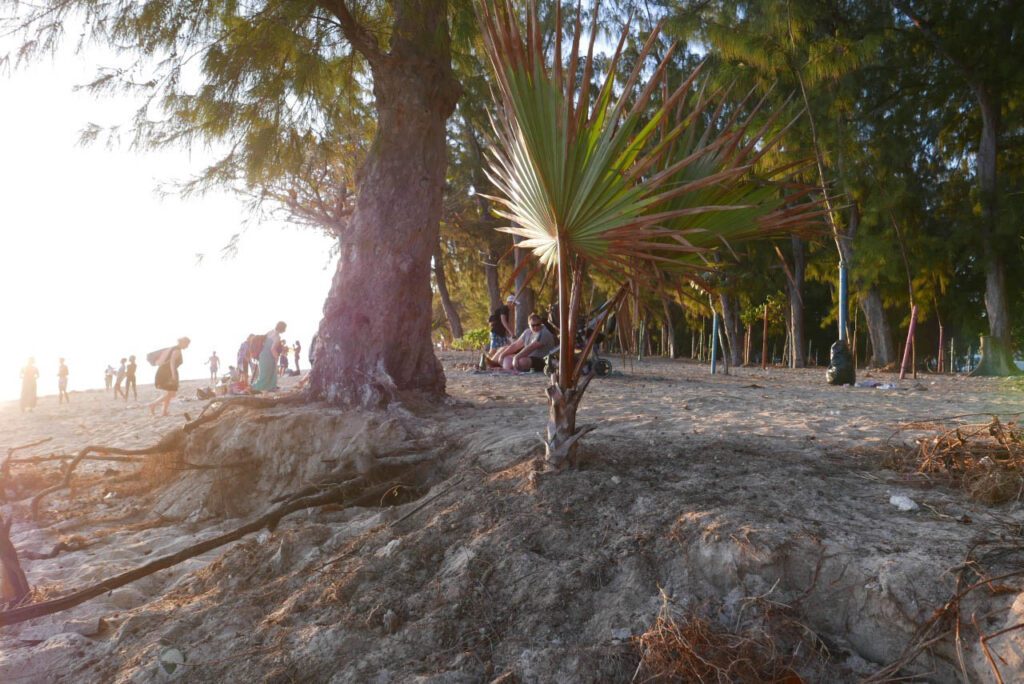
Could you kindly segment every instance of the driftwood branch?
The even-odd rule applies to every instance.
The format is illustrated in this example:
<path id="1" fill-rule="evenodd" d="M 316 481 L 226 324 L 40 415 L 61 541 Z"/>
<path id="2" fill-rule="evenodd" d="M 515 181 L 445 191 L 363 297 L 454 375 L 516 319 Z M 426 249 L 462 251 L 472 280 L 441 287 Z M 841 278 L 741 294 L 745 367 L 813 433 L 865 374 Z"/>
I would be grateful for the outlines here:
<path id="1" fill-rule="evenodd" d="M 309 496 L 292 497 L 278 505 L 265 514 L 233 530 L 191 546 L 62 597 L 0 612 L 0 626 L 7 626 L 69 609 L 110 591 L 242 538 L 247 535 L 265 528 L 273 531 L 285 515 L 302 510 L 331 504 L 346 503 L 349 507 L 374 503 L 386 492 L 400 482 L 400 477 L 375 485 L 368 485 L 363 478 L 357 478 L 344 484 L 332 487 L 324 492 Z"/>
<path id="2" fill-rule="evenodd" d="M 52 437 L 48 437 L 33 442 L 8 448 L 7 454 L 3 464 L 0 468 L 0 478 L 3 478 L 0 482 L 0 500 L 5 500 L 5 487 L 10 475 L 10 467 L 13 456 L 16 452 L 43 444 L 52 440 Z"/>

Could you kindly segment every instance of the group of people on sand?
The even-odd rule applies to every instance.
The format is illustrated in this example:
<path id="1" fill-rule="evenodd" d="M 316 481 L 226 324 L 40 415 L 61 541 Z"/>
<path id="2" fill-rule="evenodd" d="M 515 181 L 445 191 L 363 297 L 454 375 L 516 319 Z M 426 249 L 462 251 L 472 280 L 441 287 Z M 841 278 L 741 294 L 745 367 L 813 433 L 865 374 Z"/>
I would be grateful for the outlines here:
<path id="1" fill-rule="evenodd" d="M 277 391 L 279 374 L 299 374 L 302 345 L 297 340 L 291 347 L 280 337 L 287 329 L 286 322 L 280 321 L 264 335 L 250 335 L 239 350 L 238 366 L 231 366 L 227 380 L 233 393 L 253 393 Z M 157 399 L 147 405 L 153 416 L 162 407 L 162 416 L 168 416 L 170 403 L 177 394 L 180 384 L 179 369 L 183 362 L 183 352 L 192 343 L 188 337 L 180 337 L 174 345 L 148 354 L 146 358 L 156 368 L 154 387 L 161 392 Z M 121 359 L 119 368 L 107 367 L 105 374 L 105 388 L 113 391 L 115 399 L 122 398 L 127 402 L 129 390 L 137 401 L 136 357 L 132 355 Z M 31 411 L 37 406 L 37 387 L 40 374 L 33 358 L 29 358 L 21 373 L 22 386 L 20 404 L 22 412 Z M 60 358 L 58 373 L 59 403 L 71 402 L 67 391 L 69 371 L 64 358 Z M 220 359 L 215 350 L 205 364 L 209 365 L 211 383 L 219 382 Z M 294 356 L 295 372 L 290 371 L 289 354 Z"/>
<path id="2" fill-rule="evenodd" d="M 540 314 L 532 313 L 528 320 L 528 327 L 516 338 L 514 331 L 514 312 L 516 301 L 515 295 L 509 295 L 505 303 L 497 308 L 489 318 L 490 330 L 490 345 L 481 355 L 479 367 L 481 371 L 493 368 L 509 371 L 528 372 L 543 372 L 546 362 L 546 358 L 558 345 L 558 338 L 550 325 Z"/>
<path id="3" fill-rule="evenodd" d="M 115 369 L 108 364 L 104 374 L 106 390 L 113 389 L 114 399 L 122 398 L 127 402 L 129 389 L 133 393 L 134 400 L 138 399 L 137 394 L 136 379 L 137 365 L 135 356 L 131 355 L 125 358 L 121 358 L 119 367 Z"/>
<path id="4" fill-rule="evenodd" d="M 37 405 L 38 400 L 37 395 L 38 380 L 40 373 L 35 361 L 34 357 L 30 357 L 20 373 L 22 383 L 20 399 L 20 407 L 22 412 L 32 412 Z M 69 371 L 64 358 L 59 358 L 58 378 L 59 404 L 70 403 L 70 398 L 67 391 Z"/>
<path id="5" fill-rule="evenodd" d="M 241 344 L 237 353 L 237 365 L 230 367 L 229 387 L 228 391 L 232 393 L 253 393 L 277 391 L 279 375 L 292 374 L 298 375 L 300 371 L 301 344 L 296 341 L 292 347 L 281 336 L 287 329 L 287 324 L 280 320 L 271 330 L 264 334 L 249 335 Z M 294 374 L 290 369 L 289 353 L 294 353 L 295 369 Z"/>

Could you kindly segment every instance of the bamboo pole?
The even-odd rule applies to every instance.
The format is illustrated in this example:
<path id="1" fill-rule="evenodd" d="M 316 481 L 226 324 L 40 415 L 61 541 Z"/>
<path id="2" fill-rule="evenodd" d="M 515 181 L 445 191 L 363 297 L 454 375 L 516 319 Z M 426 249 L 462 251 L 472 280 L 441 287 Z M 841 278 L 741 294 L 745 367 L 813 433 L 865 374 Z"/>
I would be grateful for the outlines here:
<path id="1" fill-rule="evenodd" d="M 915 304 L 911 311 L 911 317 L 908 329 L 907 339 L 905 349 L 904 347 L 899 379 L 901 380 L 905 379 L 906 373 L 906 368 L 911 356 L 916 325 L 917 313 L 918 310 Z"/>
<path id="2" fill-rule="evenodd" d="M 762 370 L 767 369 L 768 357 L 768 333 L 769 311 L 769 305 L 766 300 L 764 311 L 762 349 Z"/>
<path id="3" fill-rule="evenodd" d="M 718 335 L 719 324 L 717 311 L 713 309 L 712 328 L 712 335 L 710 349 L 710 360 L 711 366 L 710 370 L 712 375 L 716 374 L 717 358 L 717 346 L 715 343 L 715 339 Z"/>

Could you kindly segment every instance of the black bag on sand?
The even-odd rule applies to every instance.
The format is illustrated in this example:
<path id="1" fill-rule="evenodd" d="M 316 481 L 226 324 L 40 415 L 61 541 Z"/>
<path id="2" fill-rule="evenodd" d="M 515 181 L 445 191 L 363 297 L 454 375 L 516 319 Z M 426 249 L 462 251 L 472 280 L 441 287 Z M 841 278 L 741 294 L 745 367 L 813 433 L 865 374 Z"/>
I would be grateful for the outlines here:
<path id="1" fill-rule="evenodd" d="M 855 385 L 855 373 L 852 356 L 847 345 L 844 340 L 837 340 L 831 347 L 829 365 L 826 372 L 826 378 L 829 385 Z"/>

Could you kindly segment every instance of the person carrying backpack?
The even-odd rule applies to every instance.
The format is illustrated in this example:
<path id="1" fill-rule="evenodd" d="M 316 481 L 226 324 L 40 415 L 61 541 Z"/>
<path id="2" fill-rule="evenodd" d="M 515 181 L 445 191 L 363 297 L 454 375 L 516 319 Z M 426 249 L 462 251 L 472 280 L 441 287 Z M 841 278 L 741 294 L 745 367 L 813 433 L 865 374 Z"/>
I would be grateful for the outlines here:
<path id="1" fill-rule="evenodd" d="M 189 347 L 190 341 L 188 337 L 178 338 L 177 345 L 148 354 L 146 359 L 157 368 L 154 383 L 155 388 L 164 392 L 163 396 L 148 404 L 151 415 L 155 416 L 157 407 L 162 403 L 163 407 L 162 416 L 169 416 L 169 405 L 179 389 L 179 378 L 178 369 L 183 362 L 183 350 Z"/>
<path id="2" fill-rule="evenodd" d="M 252 385 L 252 389 L 257 392 L 273 391 L 278 389 L 277 376 L 278 357 L 281 353 L 281 333 L 285 332 L 287 328 L 286 322 L 281 321 L 263 337 L 261 347 L 258 354 L 259 368 L 258 377 Z M 250 341 L 250 354 L 253 355 L 253 341 Z"/>

